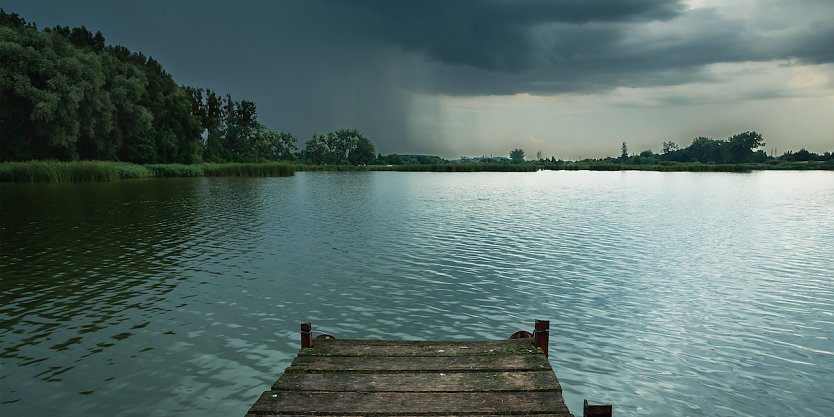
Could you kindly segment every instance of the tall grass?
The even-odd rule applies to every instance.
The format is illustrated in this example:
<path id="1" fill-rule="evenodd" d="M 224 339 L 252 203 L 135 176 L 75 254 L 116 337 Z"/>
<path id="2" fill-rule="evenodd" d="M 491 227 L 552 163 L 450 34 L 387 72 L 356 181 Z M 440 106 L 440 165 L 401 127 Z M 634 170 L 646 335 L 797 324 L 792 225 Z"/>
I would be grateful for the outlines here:
<path id="1" fill-rule="evenodd" d="M 294 174 L 294 168 L 286 163 L 232 163 L 220 164 L 210 163 L 189 165 L 177 164 L 161 164 L 141 165 L 128 163 L 105 161 L 83 161 L 69 162 L 47 161 L 29 161 L 25 162 L 0 162 L 0 182 L 45 182 L 56 183 L 79 182 L 105 182 L 139 178 L 160 177 L 236 176 L 290 176 Z"/>
<path id="2" fill-rule="evenodd" d="M 249 177 L 261 177 L 290 176 L 294 175 L 295 169 L 287 163 L 271 162 L 265 163 L 209 163 L 201 164 L 204 176 L 226 176 Z"/>
<path id="3" fill-rule="evenodd" d="M 151 164 L 144 166 L 151 171 L 153 177 L 199 177 L 204 175 L 203 167 L 199 164 L 190 165 L 180 164 Z"/>
<path id="4" fill-rule="evenodd" d="M 0 163 L 0 181 L 7 182 L 50 182 L 54 183 L 77 182 L 101 182 L 116 181 L 122 179 L 152 177 L 152 172 L 143 166 L 129 163 L 94 161 L 61 162 L 53 161 L 29 161 L 27 162 L 6 162 Z"/>

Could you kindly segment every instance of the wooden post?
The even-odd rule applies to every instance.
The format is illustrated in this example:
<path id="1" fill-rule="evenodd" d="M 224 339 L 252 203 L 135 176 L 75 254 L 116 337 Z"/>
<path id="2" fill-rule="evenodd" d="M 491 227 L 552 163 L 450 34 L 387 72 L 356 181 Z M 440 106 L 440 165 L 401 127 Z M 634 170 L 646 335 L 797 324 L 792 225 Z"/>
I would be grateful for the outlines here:
<path id="1" fill-rule="evenodd" d="M 537 320 L 535 321 L 533 337 L 534 335 L 534 345 L 539 348 L 543 351 L 546 357 L 548 357 L 549 333 L 549 320 Z"/>
<path id="2" fill-rule="evenodd" d="M 301 323 L 300 327 L 301 329 L 301 348 L 312 348 L 313 346 L 311 334 L 311 330 L 312 328 L 311 323 Z"/>
<path id="3" fill-rule="evenodd" d="M 613 409 L 612 405 L 590 405 L 586 399 L 583 404 L 583 417 L 612 417 Z"/>

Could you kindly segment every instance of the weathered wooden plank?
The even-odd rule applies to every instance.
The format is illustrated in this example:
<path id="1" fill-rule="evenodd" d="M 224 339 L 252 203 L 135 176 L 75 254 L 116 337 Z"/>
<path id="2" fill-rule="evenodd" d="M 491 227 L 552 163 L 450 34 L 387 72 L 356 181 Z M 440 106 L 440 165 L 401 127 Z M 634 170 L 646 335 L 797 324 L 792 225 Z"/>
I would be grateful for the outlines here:
<path id="1" fill-rule="evenodd" d="M 411 393 L 407 392 L 338 392 L 266 391 L 248 412 L 255 415 L 276 414 L 285 414 L 316 415 L 321 414 L 344 415 L 417 415 L 492 414 L 554 414 L 564 416 L 570 415 L 560 392 L 554 391 L 466 393 L 454 392 Z"/>
<path id="2" fill-rule="evenodd" d="M 533 371 L 531 372 L 475 372 L 453 373 L 446 372 L 438 373 L 433 372 L 409 373 L 360 373 L 346 372 L 318 373 L 314 374 L 308 373 L 292 372 L 284 374 L 272 387 L 273 391 L 284 390 L 290 391 L 371 392 L 387 391 L 392 392 L 437 392 L 510 391 L 537 391 L 548 390 L 561 391 L 562 389 L 554 373 L 550 371 Z"/>
<path id="3" fill-rule="evenodd" d="M 506 417 L 514 414 L 486 414 L 483 413 L 479 414 L 421 414 L 423 415 L 417 414 L 410 415 L 404 414 L 393 414 L 399 417 L 425 417 L 428 415 L 434 417 Z M 269 413 L 261 414 L 248 413 L 243 417 L 301 417 L 302 414 Z M 529 412 L 531 413 L 519 414 L 514 415 L 524 415 L 540 417 L 573 417 L 573 414 L 557 413 L 559 414 Z M 316 417 L 342 417 L 331 413 L 327 414 L 316 413 Z M 391 413 L 381 415 L 392 415 Z"/>
<path id="4" fill-rule="evenodd" d="M 285 373 L 296 372 L 396 372 L 400 371 L 423 372 L 447 372 L 488 371 L 506 372 L 513 371 L 552 371 L 550 364 L 543 354 L 525 354 L 517 355 L 475 356 L 474 355 L 458 356 L 424 357 L 353 357 L 331 356 L 297 356 Z"/>
<path id="5" fill-rule="evenodd" d="M 450 414 L 421 414 L 408 415 L 394 414 L 398 417 L 425 417 L 428 415 L 434 417 L 506 417 L 514 414 L 460 414 L 456 415 Z M 260 414 L 248 413 L 243 417 L 301 417 L 301 414 L 280 414 L 274 413 Z M 573 417 L 573 415 L 561 413 L 557 414 L 547 413 L 540 413 L 530 412 L 532 413 L 520 414 L 515 415 L 524 415 L 540 417 Z M 325 414 L 317 413 L 315 417 L 342 417 L 334 414 Z M 391 413 L 382 415 L 391 415 Z"/>
<path id="6" fill-rule="evenodd" d="M 531 339 L 524 339 L 493 341 L 471 341 L 467 342 L 455 341 L 387 341 L 345 340 L 337 339 L 335 340 L 315 340 L 312 348 L 302 349 L 299 355 L 322 356 L 433 356 L 484 355 L 519 354 L 540 352 L 535 347 Z"/>

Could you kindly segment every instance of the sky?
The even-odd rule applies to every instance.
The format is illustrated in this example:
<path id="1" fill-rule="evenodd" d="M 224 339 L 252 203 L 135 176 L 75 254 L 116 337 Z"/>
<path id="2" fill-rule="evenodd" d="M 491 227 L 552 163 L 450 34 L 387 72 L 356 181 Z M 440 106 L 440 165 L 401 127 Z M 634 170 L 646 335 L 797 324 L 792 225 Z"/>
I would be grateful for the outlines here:
<path id="1" fill-rule="evenodd" d="M 485 155 L 507 156 L 512 149 L 521 148 L 529 155 L 570 159 L 619 155 L 624 140 L 633 154 L 649 148 L 657 153 L 665 140 L 685 146 L 698 136 L 721 138 L 752 129 L 764 135 L 767 153 L 805 148 L 815 152 L 834 151 L 834 0 L 441 0 L 400 1 L 378 0 L 229 1 L 0 0 L 1 7 L 43 27 L 58 25 L 81 26 L 101 31 L 109 44 L 119 44 L 156 58 L 180 84 L 210 89 L 257 103 L 259 120 L 272 129 L 293 133 L 302 143 L 313 134 L 345 127 L 359 129 L 377 145 L 378 152 L 433 154 L 448 158 Z"/>

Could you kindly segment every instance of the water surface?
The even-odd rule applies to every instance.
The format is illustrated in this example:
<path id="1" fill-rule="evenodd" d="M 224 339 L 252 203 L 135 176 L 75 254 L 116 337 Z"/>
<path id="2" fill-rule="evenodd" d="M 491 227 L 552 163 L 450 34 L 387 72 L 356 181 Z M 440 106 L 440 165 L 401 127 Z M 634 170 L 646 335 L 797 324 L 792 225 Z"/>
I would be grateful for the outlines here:
<path id="1" fill-rule="evenodd" d="M 138 180 L 107 184 L 31 185 L 0 183 L 0 252 L 1 302 L 0 414 L 38 416 L 170 416 L 241 415 L 280 374 L 298 350 L 298 322 L 312 320 L 315 329 L 345 338 L 400 339 L 497 339 L 531 326 L 534 318 L 551 319 L 551 358 L 571 411 L 581 415 L 581 399 L 614 403 L 616 415 L 829 416 L 834 408 L 834 209 L 834 172 L 762 172 L 750 174 L 629 172 L 379 173 L 301 173 L 289 178 L 214 178 Z"/>

